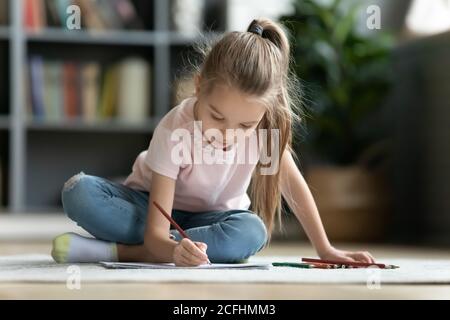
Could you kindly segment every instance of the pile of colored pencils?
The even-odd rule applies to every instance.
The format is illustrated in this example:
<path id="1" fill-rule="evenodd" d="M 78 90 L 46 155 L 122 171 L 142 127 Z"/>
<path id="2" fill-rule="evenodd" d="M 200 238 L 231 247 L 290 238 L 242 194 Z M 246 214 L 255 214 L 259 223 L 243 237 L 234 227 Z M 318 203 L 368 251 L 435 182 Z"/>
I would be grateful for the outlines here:
<path id="1" fill-rule="evenodd" d="M 303 262 L 312 266 L 312 268 L 328 269 L 349 268 L 365 268 L 376 267 L 382 269 L 394 269 L 399 268 L 398 266 L 380 263 L 373 263 L 353 262 L 335 261 L 331 260 L 327 260 L 308 258 L 302 258 L 302 262 Z"/>

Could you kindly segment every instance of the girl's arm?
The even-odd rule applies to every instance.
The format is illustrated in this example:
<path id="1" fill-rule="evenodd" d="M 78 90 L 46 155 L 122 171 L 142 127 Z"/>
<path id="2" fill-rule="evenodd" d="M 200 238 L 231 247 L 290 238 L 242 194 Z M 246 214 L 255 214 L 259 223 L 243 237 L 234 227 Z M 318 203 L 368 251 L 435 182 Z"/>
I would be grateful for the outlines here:
<path id="1" fill-rule="evenodd" d="M 318 254 L 323 259 L 353 261 L 353 260 L 374 263 L 374 259 L 369 252 L 349 252 L 336 249 L 330 244 L 323 226 L 319 213 L 312 195 L 307 184 L 295 163 L 294 159 L 289 151 L 285 151 L 282 157 L 280 165 L 281 191 L 284 198 L 295 215 L 302 225 L 307 235 Z"/>
<path id="2" fill-rule="evenodd" d="M 156 201 L 169 215 L 172 211 L 175 189 L 175 180 L 157 173 L 153 171 L 149 199 L 148 214 L 144 239 L 144 245 L 147 249 L 155 262 L 175 262 L 175 264 L 182 266 L 198 265 L 207 262 L 206 248 L 206 244 L 198 242 L 195 243 L 188 239 L 183 239 L 179 243 L 169 238 L 170 223 L 152 202 Z"/>
<path id="3" fill-rule="evenodd" d="M 151 188 L 149 192 L 149 197 L 148 212 L 145 235 L 144 236 L 144 244 L 155 259 L 155 262 L 173 262 L 173 252 L 177 242 L 169 238 L 170 223 L 158 210 L 153 204 L 154 200 L 169 213 L 172 211 L 172 207 L 174 196 L 175 184 L 175 180 L 159 174 L 153 171 L 152 176 Z"/>

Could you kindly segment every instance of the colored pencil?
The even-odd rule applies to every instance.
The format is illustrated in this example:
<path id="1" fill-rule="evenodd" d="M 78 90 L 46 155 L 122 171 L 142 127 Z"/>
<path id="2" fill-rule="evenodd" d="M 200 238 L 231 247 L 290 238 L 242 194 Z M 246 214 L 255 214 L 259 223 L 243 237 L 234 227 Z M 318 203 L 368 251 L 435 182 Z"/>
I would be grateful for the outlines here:
<path id="1" fill-rule="evenodd" d="M 159 210 L 169 221 L 179 232 L 183 238 L 185 238 L 190 239 L 183 229 L 179 226 L 171 216 L 156 202 L 154 200 L 153 203 Z M 212 264 L 211 263 L 209 259 L 207 260 L 208 264 Z"/>
<path id="2" fill-rule="evenodd" d="M 341 268 L 341 266 L 340 265 L 325 263 L 309 262 L 310 263 L 315 266 L 319 267 L 323 269 L 334 269 Z"/>
<path id="3" fill-rule="evenodd" d="M 296 268 L 315 269 L 329 269 L 329 267 L 324 265 L 320 266 L 322 265 L 316 264 L 318 265 L 305 263 L 284 262 L 273 262 L 272 265 L 276 267 L 292 267 Z"/>
<path id="4" fill-rule="evenodd" d="M 385 269 L 392 269 L 399 268 L 398 266 L 379 263 L 375 263 L 353 262 L 349 262 L 341 261 L 327 260 L 308 258 L 302 258 L 303 263 L 304 262 L 311 263 L 321 263 L 338 265 L 348 267 L 369 267 L 374 266 Z"/>
<path id="5" fill-rule="evenodd" d="M 314 268 L 314 266 L 310 264 L 304 263 L 285 262 L 284 262 L 273 262 L 272 265 L 276 267 L 290 267 L 301 268 L 305 268 L 309 269 L 310 268 Z"/>

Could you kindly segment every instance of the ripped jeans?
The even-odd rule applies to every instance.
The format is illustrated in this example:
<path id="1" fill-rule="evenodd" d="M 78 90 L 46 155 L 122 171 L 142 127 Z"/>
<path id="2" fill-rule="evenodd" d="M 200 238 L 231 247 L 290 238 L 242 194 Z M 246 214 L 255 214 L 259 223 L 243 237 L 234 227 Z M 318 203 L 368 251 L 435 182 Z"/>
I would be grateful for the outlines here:
<path id="1" fill-rule="evenodd" d="M 136 190 L 119 183 L 113 182 L 104 178 L 85 174 L 81 172 L 70 179 L 65 183 L 62 192 L 62 199 L 63 207 L 68 217 L 74 221 L 97 239 L 126 244 L 142 244 L 146 227 L 149 193 L 144 191 Z M 261 219 L 255 214 L 248 210 L 239 210 L 200 212 L 191 212 L 173 209 L 172 217 L 188 235 L 190 239 L 206 243 L 208 257 L 213 262 L 238 262 L 244 260 L 262 249 L 267 241 L 267 231 Z M 182 238 L 180 234 L 176 229 L 170 229 L 170 237 L 179 242 Z"/>

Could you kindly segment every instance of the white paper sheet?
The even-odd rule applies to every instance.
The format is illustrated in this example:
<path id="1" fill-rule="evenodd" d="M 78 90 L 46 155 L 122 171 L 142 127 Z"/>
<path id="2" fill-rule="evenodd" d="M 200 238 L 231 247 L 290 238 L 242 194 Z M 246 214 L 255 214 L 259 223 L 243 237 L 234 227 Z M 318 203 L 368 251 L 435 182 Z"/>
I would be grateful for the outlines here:
<path id="1" fill-rule="evenodd" d="M 106 268 L 111 269 L 269 269 L 271 266 L 271 264 L 265 263 L 252 263 L 230 264 L 214 263 L 210 265 L 206 264 L 194 267 L 181 267 L 177 266 L 173 263 L 142 263 L 120 262 L 107 262 L 101 261 L 100 264 Z"/>

